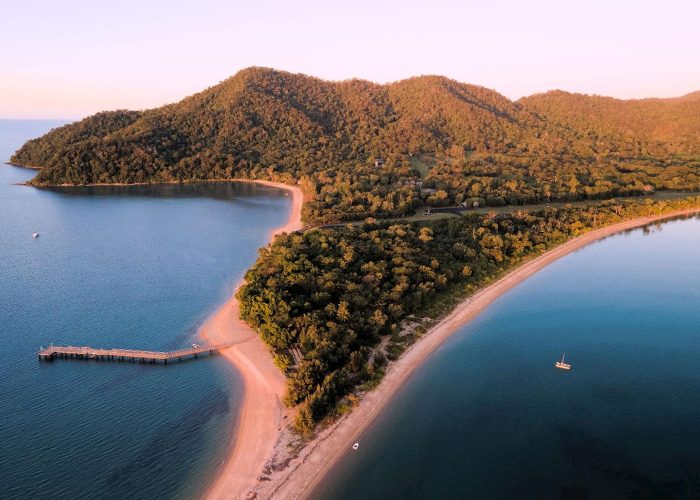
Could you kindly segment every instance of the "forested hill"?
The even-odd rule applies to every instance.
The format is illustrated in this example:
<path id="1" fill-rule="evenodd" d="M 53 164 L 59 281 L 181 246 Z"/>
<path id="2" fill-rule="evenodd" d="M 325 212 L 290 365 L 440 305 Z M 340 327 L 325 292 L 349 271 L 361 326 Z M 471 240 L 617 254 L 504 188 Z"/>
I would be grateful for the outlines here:
<path id="1" fill-rule="evenodd" d="M 581 131 L 591 131 L 597 134 L 616 136 L 623 140 L 642 140 L 670 153 L 681 153 L 700 154 L 700 92 L 695 92 L 679 98 L 657 99 L 620 100 L 614 98 L 571 93 L 560 91 L 552 91 L 542 94 L 538 94 L 521 99 L 519 103 L 548 120 L 556 122 Z"/>
<path id="2" fill-rule="evenodd" d="M 489 205 L 618 196 L 658 189 L 700 189 L 697 159 L 680 157 L 642 132 L 622 135 L 613 128 L 579 123 L 561 113 L 545 113 L 545 107 L 511 101 L 493 91 L 435 76 L 418 77 L 386 85 L 357 80 L 335 82 L 263 68 L 249 68 L 217 85 L 174 104 L 140 112 L 121 111 L 101 113 L 28 142 L 10 159 L 15 163 L 43 168 L 33 181 L 36 185 L 189 181 L 249 177 L 301 183 L 308 195 L 304 213 L 307 220 L 330 221 L 406 215 L 420 205 L 450 205 L 472 200 Z M 695 145 L 673 151 L 695 151 Z M 375 157 L 386 161 L 376 165 Z"/>

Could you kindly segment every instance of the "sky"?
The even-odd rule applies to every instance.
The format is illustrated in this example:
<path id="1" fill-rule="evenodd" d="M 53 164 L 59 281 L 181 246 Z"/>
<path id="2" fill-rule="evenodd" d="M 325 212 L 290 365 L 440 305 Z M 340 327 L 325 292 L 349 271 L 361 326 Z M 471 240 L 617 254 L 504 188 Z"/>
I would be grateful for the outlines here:
<path id="1" fill-rule="evenodd" d="M 494 89 L 512 99 L 554 89 L 627 98 L 679 96 L 700 89 L 700 0 L 593 0 L 516 0 L 348 1 L 126 0 L 0 0 L 0 118 L 79 118 L 105 109 L 143 109 L 173 102 L 215 84 L 248 66 L 264 66 L 336 80 L 358 77 L 383 83 L 423 74 L 437 74 Z"/>

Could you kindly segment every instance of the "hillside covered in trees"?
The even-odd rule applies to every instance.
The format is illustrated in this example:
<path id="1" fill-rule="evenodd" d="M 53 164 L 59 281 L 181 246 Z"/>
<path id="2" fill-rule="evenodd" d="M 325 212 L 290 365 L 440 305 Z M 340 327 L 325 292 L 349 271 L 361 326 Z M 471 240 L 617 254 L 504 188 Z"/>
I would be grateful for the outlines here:
<path id="1" fill-rule="evenodd" d="M 660 99 L 655 98 L 632 100 L 623 100 L 606 97 L 577 94 L 560 91 L 552 91 L 520 99 L 519 103 L 548 120 L 557 122 L 567 127 L 596 134 L 614 137 L 619 141 L 631 141 L 640 140 L 646 143 L 650 154 L 679 154 L 700 155 L 700 91 L 676 98 Z"/>
<path id="2" fill-rule="evenodd" d="M 150 110 L 105 112 L 54 130 L 40 138 L 27 142 L 10 160 L 15 163 L 43 168 L 32 182 L 37 185 L 116 183 L 149 183 L 241 178 L 268 179 L 301 184 L 307 195 L 304 215 L 308 221 L 345 221 L 408 215 L 421 205 L 444 206 L 476 201 L 488 205 L 519 204 L 546 201 L 606 198 L 666 189 L 700 190 L 700 125 L 697 118 L 697 95 L 675 100 L 619 101 L 568 95 L 548 94 L 513 102 L 493 91 L 436 76 L 418 77 L 386 85 L 357 80 L 334 82 L 263 68 L 249 68 L 213 87 L 176 103 Z M 628 110 L 629 119 L 620 117 L 620 107 Z"/>

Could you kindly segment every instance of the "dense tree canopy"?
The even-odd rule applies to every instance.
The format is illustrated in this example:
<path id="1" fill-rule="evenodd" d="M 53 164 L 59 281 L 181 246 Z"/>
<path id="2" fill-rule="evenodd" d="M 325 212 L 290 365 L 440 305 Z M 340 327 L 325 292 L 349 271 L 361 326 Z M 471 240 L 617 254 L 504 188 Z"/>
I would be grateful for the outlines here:
<path id="1" fill-rule="evenodd" d="M 424 318 L 437 318 L 452 298 L 466 295 L 529 255 L 533 255 L 593 227 L 637 216 L 700 204 L 700 200 L 638 203 L 609 200 L 596 206 L 458 217 L 426 223 L 369 222 L 412 214 L 418 206 L 488 205 L 492 206 L 621 197 L 661 190 L 700 190 L 700 93 L 677 99 L 629 101 L 556 92 L 511 101 L 493 91 L 435 76 L 423 76 L 385 85 L 357 80 L 334 82 L 263 68 L 249 68 L 217 85 L 174 104 L 140 112 L 122 111 L 100 113 L 27 142 L 11 159 L 15 163 L 42 168 L 33 181 L 34 185 L 179 182 L 241 178 L 266 179 L 301 185 L 306 195 L 304 215 L 308 222 L 367 220 L 365 225 L 327 228 L 282 236 L 262 252 L 239 293 L 242 316 L 256 328 L 288 375 L 288 403 L 301 406 L 297 424 L 305 431 L 324 418 L 353 386 L 378 380 L 386 364 L 420 333 Z"/>
<path id="2" fill-rule="evenodd" d="M 589 229 L 643 215 L 656 215 L 670 210 L 700 206 L 700 197 L 685 200 L 640 203 L 608 201 L 596 206 L 553 208 L 533 213 L 523 212 L 465 216 L 412 224 L 370 223 L 359 226 L 328 228 L 281 236 L 269 247 L 262 250 L 256 263 L 246 276 L 246 283 L 239 291 L 242 317 L 258 330 L 262 338 L 274 351 L 278 362 L 288 373 L 288 403 L 302 405 L 298 420 L 300 427 L 307 428 L 322 419 L 353 386 L 372 379 L 382 372 L 386 355 L 414 339 L 405 323 L 415 316 L 434 317 L 441 312 L 436 306 L 446 297 L 461 297 L 488 282 L 527 256 L 539 253 Z M 391 339 L 389 352 L 378 346 L 383 338 Z"/>
<path id="3" fill-rule="evenodd" d="M 622 100 L 606 97 L 577 94 L 560 91 L 553 91 L 542 94 L 538 94 L 521 99 L 519 103 L 548 120 L 555 121 L 564 126 L 592 134 L 609 136 L 624 142 L 644 141 L 648 154 L 663 155 L 669 153 L 699 155 L 700 151 L 700 92 L 695 92 L 679 98 L 657 99 Z"/>
<path id="4" fill-rule="evenodd" d="M 261 178 L 301 184 L 308 195 L 304 214 L 309 221 L 339 221 L 410 214 L 419 205 L 452 205 L 471 199 L 490 205 L 544 201 L 606 198 L 662 189 L 700 189 L 699 164 L 700 125 L 696 109 L 700 99 L 639 101 L 632 103 L 569 95 L 549 94 L 513 102 L 491 90 L 435 76 L 418 77 L 386 85 L 357 80 L 334 82 L 262 68 L 250 68 L 217 85 L 174 104 L 141 112 L 118 111 L 98 114 L 28 142 L 11 158 L 14 163 L 43 167 L 33 182 L 38 185 L 65 184 L 163 182 L 239 178 Z M 416 159 L 430 166 L 424 172 L 415 166 Z"/>

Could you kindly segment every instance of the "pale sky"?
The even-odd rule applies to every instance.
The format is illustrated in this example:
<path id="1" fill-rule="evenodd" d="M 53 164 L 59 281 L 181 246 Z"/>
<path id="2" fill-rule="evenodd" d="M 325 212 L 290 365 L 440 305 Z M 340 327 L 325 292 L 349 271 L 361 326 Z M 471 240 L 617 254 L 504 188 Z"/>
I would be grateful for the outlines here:
<path id="1" fill-rule="evenodd" d="M 248 66 L 265 66 L 337 80 L 358 77 L 383 83 L 421 74 L 438 74 L 497 90 L 512 99 L 556 88 L 625 98 L 678 96 L 700 89 L 700 0 L 584 0 L 387 1 L 383 0 L 317 1 L 119 0 L 0 0 L 0 118 L 79 118 L 105 109 L 144 109 L 175 101 L 212 85 Z"/>

